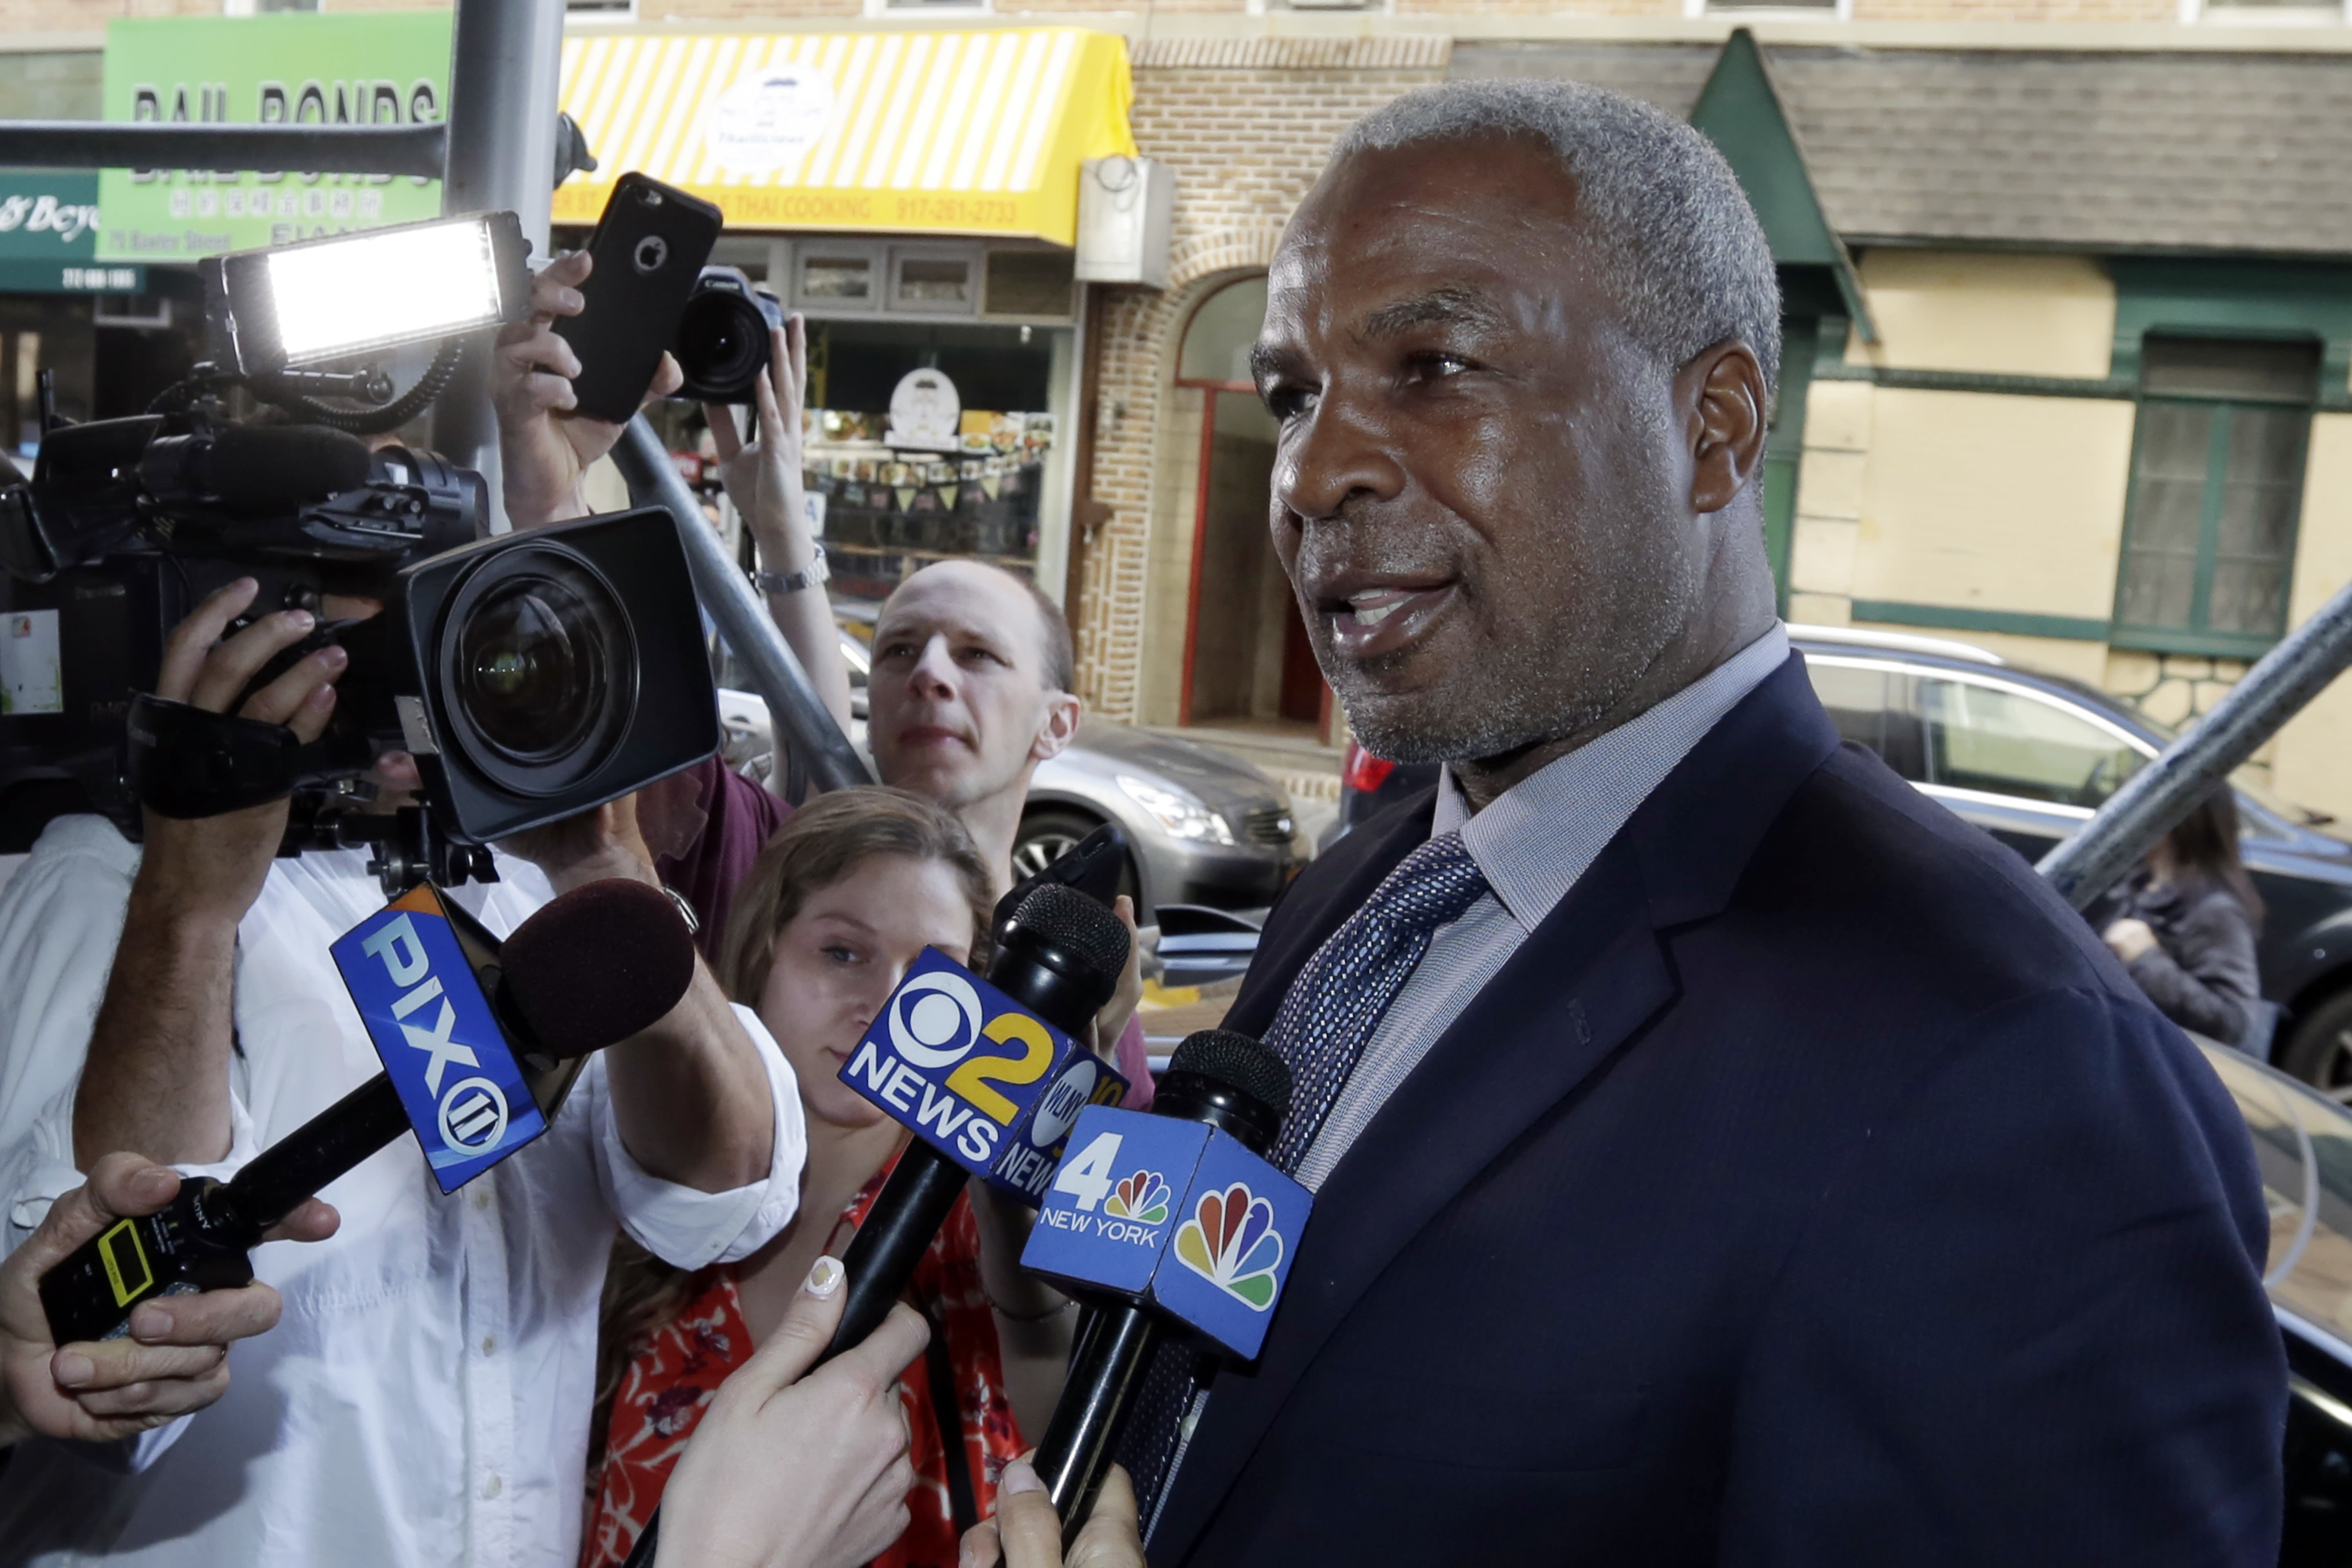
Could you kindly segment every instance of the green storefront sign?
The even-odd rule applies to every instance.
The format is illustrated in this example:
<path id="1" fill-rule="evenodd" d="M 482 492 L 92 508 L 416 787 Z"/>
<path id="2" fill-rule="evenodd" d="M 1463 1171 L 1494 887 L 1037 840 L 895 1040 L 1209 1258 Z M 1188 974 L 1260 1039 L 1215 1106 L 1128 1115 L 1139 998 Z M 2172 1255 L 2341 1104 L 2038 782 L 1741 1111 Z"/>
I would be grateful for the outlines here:
<path id="1" fill-rule="evenodd" d="M 79 172 L 34 172 L 0 170 L 0 292 L 138 292 L 144 288 L 144 268 L 135 265 L 98 266 L 95 259 L 99 226 L 98 174 Z"/>
<path id="2" fill-rule="evenodd" d="M 440 120 L 446 97 L 453 13 L 442 11 L 125 19 L 110 24 L 104 61 L 103 117 L 109 121 L 403 124 Z M 99 260 L 190 262 L 199 257 L 439 216 L 440 182 L 406 176 L 166 170 L 106 170 L 99 178 Z"/>

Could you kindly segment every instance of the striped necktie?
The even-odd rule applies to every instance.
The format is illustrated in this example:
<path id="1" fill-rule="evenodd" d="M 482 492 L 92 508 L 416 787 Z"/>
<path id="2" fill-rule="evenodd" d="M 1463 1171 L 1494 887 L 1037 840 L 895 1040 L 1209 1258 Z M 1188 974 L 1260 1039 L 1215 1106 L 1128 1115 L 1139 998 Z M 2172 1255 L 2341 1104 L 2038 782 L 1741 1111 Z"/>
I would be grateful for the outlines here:
<path id="1" fill-rule="evenodd" d="M 1285 1173 L 1294 1173 L 1316 1139 L 1379 1023 L 1424 955 L 1435 931 L 1460 919 L 1489 887 L 1457 831 L 1430 838 L 1396 867 L 1349 920 L 1317 951 L 1294 983 L 1264 1041 L 1292 1070 L 1292 1106 L 1268 1157 Z M 1118 1448 L 1134 1480 L 1144 1520 L 1150 1522 L 1184 1436 L 1183 1424 L 1202 1382 L 1196 1373 L 1196 1352 L 1191 1344 L 1168 1339 L 1158 1346 Z"/>

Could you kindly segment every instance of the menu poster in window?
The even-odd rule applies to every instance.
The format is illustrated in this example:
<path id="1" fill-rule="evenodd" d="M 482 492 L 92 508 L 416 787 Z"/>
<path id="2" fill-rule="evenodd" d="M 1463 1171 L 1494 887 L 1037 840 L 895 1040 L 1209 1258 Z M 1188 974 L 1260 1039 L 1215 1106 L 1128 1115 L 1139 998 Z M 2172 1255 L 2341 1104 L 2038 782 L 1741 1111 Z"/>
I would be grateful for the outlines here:
<path id="1" fill-rule="evenodd" d="M 961 405 L 958 390 L 945 374 L 935 369 L 919 369 L 906 374 L 893 392 L 889 409 L 890 426 L 885 443 L 894 447 L 950 452 L 957 450 Z"/>

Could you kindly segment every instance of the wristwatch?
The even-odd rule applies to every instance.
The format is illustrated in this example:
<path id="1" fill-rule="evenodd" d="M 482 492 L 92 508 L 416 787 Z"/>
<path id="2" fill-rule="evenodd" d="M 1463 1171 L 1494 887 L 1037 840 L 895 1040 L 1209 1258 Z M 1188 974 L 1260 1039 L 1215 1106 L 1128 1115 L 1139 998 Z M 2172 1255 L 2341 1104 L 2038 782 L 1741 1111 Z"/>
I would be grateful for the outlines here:
<path id="1" fill-rule="evenodd" d="M 819 585 L 829 580 L 830 573 L 823 543 L 814 543 L 814 561 L 803 570 L 789 574 L 782 574 L 762 570 L 751 573 L 751 580 L 755 587 L 767 594 L 777 595 L 799 592 Z"/>

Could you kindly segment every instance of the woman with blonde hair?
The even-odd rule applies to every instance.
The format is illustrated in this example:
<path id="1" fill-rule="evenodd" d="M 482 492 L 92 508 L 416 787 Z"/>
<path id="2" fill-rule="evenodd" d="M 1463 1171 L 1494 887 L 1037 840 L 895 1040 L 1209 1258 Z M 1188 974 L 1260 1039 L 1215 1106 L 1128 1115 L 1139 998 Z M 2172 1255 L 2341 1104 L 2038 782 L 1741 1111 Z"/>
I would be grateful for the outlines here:
<path id="1" fill-rule="evenodd" d="M 943 806 L 902 790 L 866 787 L 827 794 L 792 816 L 763 848 L 737 896 L 717 968 L 723 988 L 766 1020 L 798 1078 L 810 1149 L 797 1218 L 771 1244 L 740 1263 L 683 1273 L 623 1243 L 606 1286 L 597 1430 L 604 1436 L 582 1568 L 623 1562 L 657 1502 L 669 1472 L 719 1384 L 776 1328 L 819 1257 L 839 1257 L 907 1143 L 905 1129 L 839 1079 L 840 1071 L 905 972 L 927 946 L 970 964 L 990 914 L 991 878 L 962 826 Z M 1075 1318 L 1074 1305 L 1016 1267 L 1028 1219 L 975 1184 L 925 1257 L 908 1294 L 934 1328 L 929 1352 L 899 1384 L 916 1475 L 906 1533 L 877 1563 L 895 1568 L 954 1563 L 961 1530 L 990 1515 L 1002 1467 L 1025 1451 L 1023 1425 L 1038 1431 L 1057 1391 Z"/>

